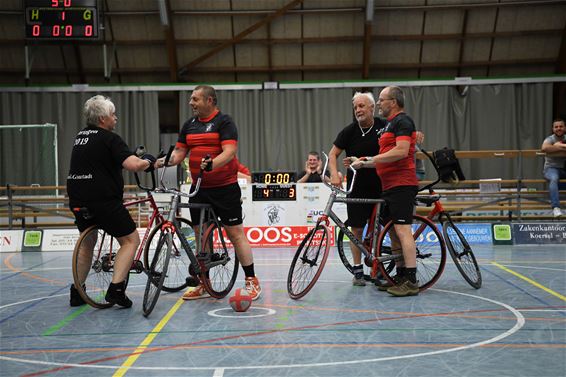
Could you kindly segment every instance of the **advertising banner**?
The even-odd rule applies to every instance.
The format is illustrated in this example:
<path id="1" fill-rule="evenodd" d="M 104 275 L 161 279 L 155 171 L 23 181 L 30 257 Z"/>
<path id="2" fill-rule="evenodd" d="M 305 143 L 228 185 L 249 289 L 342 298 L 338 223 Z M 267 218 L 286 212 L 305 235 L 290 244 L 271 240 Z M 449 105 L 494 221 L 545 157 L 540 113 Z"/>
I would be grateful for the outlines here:
<path id="1" fill-rule="evenodd" d="M 79 232 L 76 228 L 74 229 L 71 228 L 67 229 L 45 229 L 43 232 L 43 236 L 42 251 L 66 251 L 73 250 L 77 241 L 79 237 Z"/>
<path id="2" fill-rule="evenodd" d="M 513 234 L 514 244 L 546 244 L 559 245 L 561 244 L 566 246 L 566 223 L 523 223 L 521 224 L 513 224 Z"/>
<path id="3" fill-rule="evenodd" d="M 26 230 L 24 233 L 22 247 L 21 251 L 41 251 L 43 230 L 39 229 L 37 230 Z"/>
<path id="4" fill-rule="evenodd" d="M 245 234 L 250 243 L 251 247 L 298 247 L 307 234 L 314 226 L 281 226 L 283 227 L 274 226 L 270 227 L 264 226 L 258 227 L 244 227 Z M 330 237 L 329 242 L 330 246 L 334 246 L 335 242 L 334 227 L 330 227 Z M 218 247 L 220 243 L 217 235 L 215 233 L 215 243 Z M 229 243 L 227 240 L 225 233 L 224 234 L 225 240 Z"/>
<path id="5" fill-rule="evenodd" d="M 0 230 L 0 252 L 13 252 L 20 251 L 22 242 L 23 232 L 22 230 Z"/>

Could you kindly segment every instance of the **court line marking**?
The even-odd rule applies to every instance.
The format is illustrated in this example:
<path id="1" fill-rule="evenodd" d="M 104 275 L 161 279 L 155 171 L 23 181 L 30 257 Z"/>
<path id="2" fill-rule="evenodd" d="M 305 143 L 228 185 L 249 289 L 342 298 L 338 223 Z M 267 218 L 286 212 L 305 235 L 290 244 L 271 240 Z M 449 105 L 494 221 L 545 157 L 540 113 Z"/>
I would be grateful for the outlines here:
<path id="1" fill-rule="evenodd" d="M 125 375 L 128 370 L 132 367 L 135 362 L 153 341 L 159 333 L 177 311 L 184 302 L 183 298 L 179 298 L 171 309 L 167 313 L 151 331 L 146 337 L 128 358 L 127 358 L 113 375 L 113 377 L 121 377 Z"/>
<path id="2" fill-rule="evenodd" d="M 506 267 L 520 268 L 525 269 L 546 270 L 553 271 L 562 272 L 566 271 L 566 269 L 562 268 L 563 269 L 553 268 L 543 267 L 523 266 L 519 265 L 505 264 Z"/>
<path id="3" fill-rule="evenodd" d="M 163 366 L 153 367 L 138 367 L 132 366 L 128 369 L 137 370 L 180 370 L 184 371 L 195 370 L 214 370 L 252 370 L 257 369 L 261 370 L 285 368 L 304 368 L 330 366 L 350 365 L 395 360 L 407 359 L 460 351 L 483 346 L 497 342 L 519 331 L 525 324 L 525 317 L 515 308 L 507 304 L 491 299 L 475 295 L 439 289 L 430 289 L 430 290 L 470 297 L 489 302 L 506 309 L 512 313 L 516 319 L 514 326 L 494 337 L 478 342 L 447 349 L 411 354 L 378 358 L 328 362 L 305 364 L 260 365 L 242 366 L 195 367 L 167 367 Z M 111 365 L 89 364 L 63 363 L 24 359 L 10 357 L 4 356 L 0 356 L 0 360 L 4 360 L 24 363 L 62 367 L 66 369 L 71 368 L 81 368 L 116 369 L 118 366 Z M 35 375 L 48 373 L 52 371 L 44 371 L 30 374 Z"/>
<path id="4" fill-rule="evenodd" d="M 491 262 L 492 264 L 501 269 L 523 280 L 524 280 L 538 288 L 564 301 L 566 301 L 566 296 L 563 295 L 525 276 L 502 265 L 496 262 Z"/>

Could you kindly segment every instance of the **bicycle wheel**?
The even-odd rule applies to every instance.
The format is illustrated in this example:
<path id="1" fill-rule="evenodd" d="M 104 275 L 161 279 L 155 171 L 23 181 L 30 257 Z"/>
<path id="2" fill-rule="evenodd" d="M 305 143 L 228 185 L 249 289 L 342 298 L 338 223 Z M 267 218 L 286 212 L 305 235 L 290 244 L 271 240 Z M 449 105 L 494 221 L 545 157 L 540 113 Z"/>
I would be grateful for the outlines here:
<path id="1" fill-rule="evenodd" d="M 466 281 L 474 288 L 477 289 L 481 288 L 482 282 L 481 273 L 478 264 L 471 248 L 464 236 L 451 220 L 447 220 L 443 225 L 443 234 L 450 254 L 457 268 Z"/>
<path id="2" fill-rule="evenodd" d="M 446 253 L 444 241 L 441 234 L 433 222 L 422 216 L 414 215 L 413 218 L 412 230 L 416 245 L 417 277 L 419 288 L 422 291 L 432 286 L 439 278 L 443 272 L 446 261 Z M 377 253 L 380 256 L 387 254 L 402 254 L 402 250 L 392 246 L 389 234 L 393 229 L 394 224 L 390 221 L 384 228 L 380 234 Z M 385 277 L 389 282 L 393 283 L 392 273 L 388 271 L 380 265 L 380 268 Z"/>
<path id="3" fill-rule="evenodd" d="M 239 262 L 234 248 L 232 244 L 227 242 L 221 228 L 216 223 L 212 223 L 206 230 L 203 237 L 203 247 L 204 253 L 199 253 L 198 257 L 201 268 L 201 281 L 204 287 L 211 297 L 219 299 L 225 297 L 232 289 L 237 278 Z"/>
<path id="4" fill-rule="evenodd" d="M 293 299 L 299 299 L 306 295 L 312 288 L 318 279 L 323 269 L 329 254 L 329 245 L 330 231 L 324 224 L 318 224 L 315 228 L 311 230 L 303 240 L 296 252 L 290 267 L 287 280 L 287 288 L 289 296 Z"/>
<path id="5" fill-rule="evenodd" d="M 146 272 L 148 276 L 143 301 L 143 313 L 146 318 L 151 313 L 157 302 L 167 274 L 169 262 L 173 248 L 172 234 L 170 227 L 165 227 L 163 232 L 159 232 L 160 235 L 156 245 L 152 260 Z"/>
<path id="6" fill-rule="evenodd" d="M 162 289 L 167 292 L 176 292 L 185 288 L 188 286 L 187 279 L 189 275 L 189 271 L 190 261 L 185 250 L 184 250 L 178 237 L 177 233 L 172 233 L 173 242 L 169 265 Z M 152 230 L 149 235 L 144 248 L 144 267 L 147 271 L 155 253 L 156 247 L 163 232 L 161 228 L 161 224 L 157 224 Z M 181 233 L 185 238 L 195 253 L 195 234 L 190 221 L 184 218 L 177 218 Z"/>
<path id="7" fill-rule="evenodd" d="M 107 308 L 114 305 L 105 301 L 106 290 L 111 282 L 113 273 L 113 265 L 116 254 L 120 246 L 117 240 L 96 226 L 91 226 L 81 234 L 74 248 L 72 262 L 72 268 L 74 284 L 80 295 L 88 304 L 96 308 Z"/>

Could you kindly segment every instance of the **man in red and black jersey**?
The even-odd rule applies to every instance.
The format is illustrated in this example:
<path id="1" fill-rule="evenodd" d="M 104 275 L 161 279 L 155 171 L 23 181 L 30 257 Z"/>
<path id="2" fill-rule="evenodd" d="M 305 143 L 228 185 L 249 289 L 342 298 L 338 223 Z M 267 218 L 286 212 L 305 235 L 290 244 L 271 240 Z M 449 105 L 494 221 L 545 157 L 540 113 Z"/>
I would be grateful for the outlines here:
<path id="1" fill-rule="evenodd" d="M 237 128 L 230 116 L 221 112 L 217 106 L 216 90 L 209 86 L 197 86 L 192 92 L 189 103 L 193 111 L 194 116 L 184 123 L 169 164 L 176 165 L 182 162 L 189 152 L 189 170 L 195 183 L 199 174 L 210 162 L 212 170 L 204 172 L 200 189 L 196 196 L 190 200 L 194 203 L 208 203 L 212 205 L 216 214 L 220 217 L 228 236 L 234 247 L 246 275 L 245 287 L 254 301 L 259 297 L 262 291 L 258 280 L 255 276 L 252 251 L 249 243 L 244 233 L 241 200 L 241 192 L 237 181 L 238 175 L 238 161 L 236 157 L 238 140 Z M 189 300 L 208 297 L 203 285 L 200 285 L 184 294 L 183 299 Z M 191 219 L 200 219 L 200 209 L 190 208 Z M 163 165 L 163 160 L 159 160 L 159 164 Z M 212 156 L 207 160 L 206 155 Z"/>
<path id="2" fill-rule="evenodd" d="M 388 288 L 387 292 L 396 296 L 402 296 L 417 295 L 419 291 L 416 276 L 416 247 L 411 228 L 414 206 L 414 200 L 418 190 L 418 184 L 414 159 L 416 140 L 416 129 L 413 121 L 404 111 L 404 95 L 401 89 L 392 85 L 382 90 L 377 102 L 381 114 L 387 119 L 387 123 L 379 140 L 379 154 L 364 161 L 360 159 L 351 165 L 357 169 L 365 165 L 375 165 L 382 184 L 382 198 L 386 203 L 384 214 L 385 219 L 394 221 L 395 234 L 390 234 L 393 244 L 400 244 L 403 252 L 404 264 L 397 263 L 397 274 L 395 278 L 396 284 Z"/>

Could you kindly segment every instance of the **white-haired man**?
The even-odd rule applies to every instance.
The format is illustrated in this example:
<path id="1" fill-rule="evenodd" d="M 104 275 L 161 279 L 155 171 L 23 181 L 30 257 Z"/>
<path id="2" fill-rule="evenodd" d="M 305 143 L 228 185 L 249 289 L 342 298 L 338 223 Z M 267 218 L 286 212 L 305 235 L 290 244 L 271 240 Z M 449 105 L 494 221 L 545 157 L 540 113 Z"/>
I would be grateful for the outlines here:
<path id="1" fill-rule="evenodd" d="M 132 265 L 134 254 L 140 242 L 136 226 L 129 213 L 123 204 L 123 191 L 124 183 L 122 175 L 122 168 L 134 172 L 154 170 L 156 158 L 150 154 L 146 154 L 139 158 L 133 153 L 119 135 L 113 132 L 117 123 L 114 103 L 108 98 L 98 95 L 86 101 L 83 109 L 87 126 L 76 135 L 71 155 L 70 168 L 67 180 L 67 191 L 69 198 L 69 205 L 75 216 L 77 227 L 81 233 L 92 225 L 97 225 L 119 241 L 120 247 L 116 256 L 112 280 L 105 296 L 107 302 L 130 308 L 133 302 L 125 295 L 126 285 L 126 278 Z M 85 303 L 73 284 L 70 290 L 70 306 L 79 306 Z M 89 257 L 78 265 L 87 267 L 79 270 L 79 276 L 85 281 L 91 261 Z M 79 254 L 83 256 L 92 255 L 95 239 L 90 245 L 83 241 L 82 245 L 91 249 Z M 83 212 L 85 207 L 89 215 Z"/>

